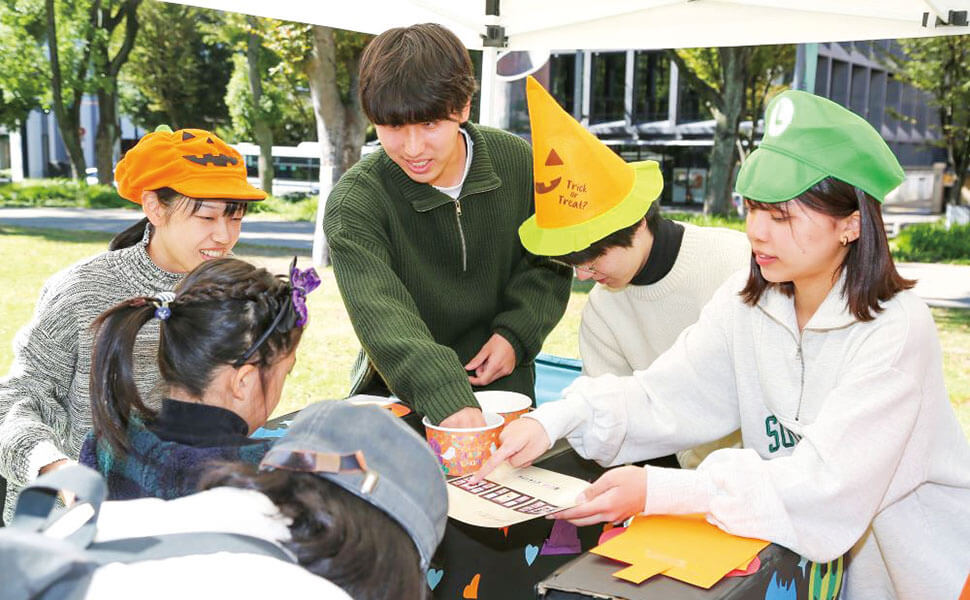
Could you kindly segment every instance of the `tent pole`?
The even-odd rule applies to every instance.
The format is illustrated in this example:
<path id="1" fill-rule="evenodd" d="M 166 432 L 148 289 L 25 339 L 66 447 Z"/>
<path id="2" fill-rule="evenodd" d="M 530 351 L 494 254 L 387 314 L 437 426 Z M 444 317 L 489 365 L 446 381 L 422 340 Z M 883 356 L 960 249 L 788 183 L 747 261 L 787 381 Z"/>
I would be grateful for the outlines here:
<path id="1" fill-rule="evenodd" d="M 482 66 L 479 123 L 488 126 L 495 126 L 494 117 L 494 99 L 496 92 L 496 68 L 498 48 L 486 46 L 482 50 Z"/>

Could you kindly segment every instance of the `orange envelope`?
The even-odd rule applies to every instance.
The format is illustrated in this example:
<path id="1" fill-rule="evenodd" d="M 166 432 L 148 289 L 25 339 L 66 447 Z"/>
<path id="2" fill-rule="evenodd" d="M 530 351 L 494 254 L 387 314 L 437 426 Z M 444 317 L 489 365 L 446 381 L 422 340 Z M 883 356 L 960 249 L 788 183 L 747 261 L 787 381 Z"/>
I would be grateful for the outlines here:
<path id="1" fill-rule="evenodd" d="M 660 573 L 703 588 L 709 588 L 735 568 L 744 568 L 770 542 L 730 535 L 707 522 L 702 515 L 651 515 L 636 517 L 624 533 L 591 550 L 595 554 L 632 565 L 617 572 L 614 576 L 637 584 L 654 575 Z"/>

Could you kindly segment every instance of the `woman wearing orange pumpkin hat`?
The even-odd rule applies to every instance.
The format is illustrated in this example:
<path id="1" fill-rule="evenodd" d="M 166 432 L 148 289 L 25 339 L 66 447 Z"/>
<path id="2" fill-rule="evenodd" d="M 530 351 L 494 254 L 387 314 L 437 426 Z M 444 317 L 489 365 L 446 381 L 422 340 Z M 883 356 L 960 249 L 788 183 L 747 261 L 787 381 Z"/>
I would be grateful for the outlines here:
<path id="1" fill-rule="evenodd" d="M 120 196 L 141 205 L 146 217 L 111 241 L 108 251 L 84 260 L 53 276 L 44 284 L 32 321 L 17 334 L 14 360 L 9 374 L 0 381 L 0 475 L 8 480 L 4 520 L 8 519 L 20 489 L 40 474 L 76 459 L 91 422 L 89 396 L 92 336 L 89 326 L 99 314 L 122 300 L 136 296 L 153 296 L 172 291 L 183 275 L 206 260 L 229 255 L 240 235 L 240 222 L 250 202 L 264 199 L 266 194 L 246 183 L 246 167 L 240 154 L 210 132 L 194 129 L 173 131 L 161 128 L 143 137 L 118 163 L 115 174 Z M 143 397 L 148 398 L 159 377 L 155 358 L 159 332 L 157 321 L 143 327 L 134 351 L 134 379 Z"/>

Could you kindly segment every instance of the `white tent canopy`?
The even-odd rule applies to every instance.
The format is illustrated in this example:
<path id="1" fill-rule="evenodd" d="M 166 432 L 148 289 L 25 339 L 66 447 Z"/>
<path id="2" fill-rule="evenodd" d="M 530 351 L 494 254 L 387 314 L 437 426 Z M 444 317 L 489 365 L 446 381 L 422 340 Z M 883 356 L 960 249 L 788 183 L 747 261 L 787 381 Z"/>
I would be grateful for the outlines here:
<path id="1" fill-rule="evenodd" d="M 424 22 L 438 22 L 455 32 L 470 49 L 481 49 L 487 25 L 503 26 L 508 49 L 639 49 L 725 46 L 920 37 L 957 33 L 970 33 L 966 23 L 970 0 L 752 0 L 534 0 L 360 0 L 351 3 L 330 0 L 169 0 L 184 4 L 377 34 L 392 27 Z M 494 3 L 498 7 L 489 11 L 485 5 Z"/>
<path id="2" fill-rule="evenodd" d="M 481 85 L 481 124 L 493 124 L 495 70 L 498 47 L 513 50 L 589 49 L 593 50 L 682 48 L 906 38 L 969 33 L 970 0 L 756 0 L 523 0 L 360 0 L 353 2 L 326 0 L 166 0 L 196 6 L 376 34 L 390 28 L 432 21 L 451 29 L 469 49 L 483 49 L 483 75 Z"/>

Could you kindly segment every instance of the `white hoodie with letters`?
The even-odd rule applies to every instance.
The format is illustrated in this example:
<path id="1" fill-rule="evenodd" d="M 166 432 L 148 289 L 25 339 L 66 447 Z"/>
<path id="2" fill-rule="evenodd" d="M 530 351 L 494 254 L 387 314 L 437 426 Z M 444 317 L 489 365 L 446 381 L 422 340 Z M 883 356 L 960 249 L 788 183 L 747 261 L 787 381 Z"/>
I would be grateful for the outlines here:
<path id="1" fill-rule="evenodd" d="M 955 417 L 944 386 L 941 351 L 933 319 L 924 302 L 910 290 L 896 294 L 870 322 L 859 322 L 848 310 L 839 281 L 799 334 L 792 299 L 775 290 L 766 291 L 755 308 L 744 304 L 738 295 L 748 273 L 737 273 L 718 290 L 696 324 L 684 331 L 672 348 L 646 369 L 627 377 L 581 377 L 564 392 L 564 400 L 545 404 L 528 416 L 540 422 L 552 440 L 566 437 L 580 455 L 610 466 L 656 457 L 715 439 L 741 426 L 744 448 L 714 451 L 695 471 L 647 467 L 646 513 L 706 513 L 708 520 L 730 533 L 770 540 L 820 563 L 850 552 L 843 598 L 850 600 L 956 598 L 970 571 L 970 446 Z"/>

